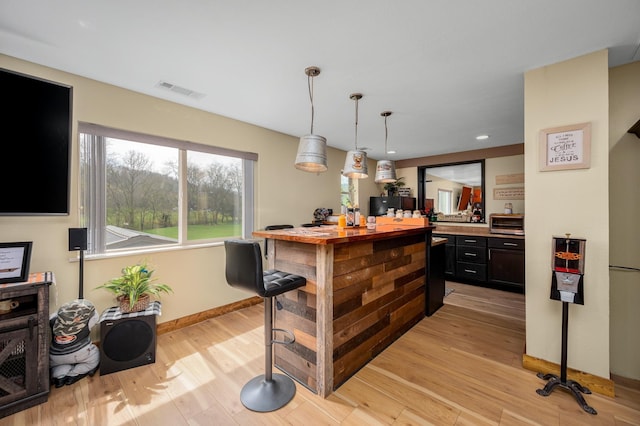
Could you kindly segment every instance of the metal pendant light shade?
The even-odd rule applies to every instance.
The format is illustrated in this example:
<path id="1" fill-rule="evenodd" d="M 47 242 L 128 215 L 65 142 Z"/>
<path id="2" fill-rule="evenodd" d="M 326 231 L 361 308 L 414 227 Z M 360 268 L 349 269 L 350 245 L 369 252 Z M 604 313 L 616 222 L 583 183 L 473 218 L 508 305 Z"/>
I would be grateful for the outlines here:
<path id="1" fill-rule="evenodd" d="M 395 162 L 387 159 L 377 161 L 375 179 L 375 183 L 391 183 L 396 181 L 397 179 L 395 164 Z M 384 145 L 385 158 L 387 154 L 387 139 L 388 135 L 387 122 L 387 117 L 393 114 L 389 111 L 385 111 L 380 114 L 385 118 L 385 147 Z"/>
<path id="2" fill-rule="evenodd" d="M 327 170 L 326 137 L 310 134 L 301 137 L 299 143 L 295 164 L 295 167 L 300 170 L 310 172 L 323 172 Z"/>
<path id="3" fill-rule="evenodd" d="M 368 177 L 367 155 L 365 151 L 358 149 L 357 142 L 358 109 L 358 100 L 362 98 L 362 94 L 356 93 L 350 95 L 350 99 L 355 100 L 356 105 L 355 134 L 355 150 L 348 151 L 342 173 L 344 176 L 355 179 L 362 179 Z"/>
<path id="4" fill-rule="evenodd" d="M 350 150 L 347 154 L 343 171 L 343 175 L 355 179 L 368 178 L 367 156 L 365 151 L 357 150 Z"/>
<path id="5" fill-rule="evenodd" d="M 396 182 L 397 178 L 395 166 L 395 162 L 390 160 L 378 160 L 376 168 L 375 183 L 389 183 Z"/>
<path id="6" fill-rule="evenodd" d="M 308 77 L 309 94 L 311 103 L 311 130 L 310 134 L 300 137 L 299 144 L 295 164 L 296 168 L 303 171 L 317 173 L 327 171 L 326 137 L 313 134 L 314 109 L 313 100 L 313 77 L 320 75 L 320 68 L 312 66 L 305 69 L 305 73 Z"/>

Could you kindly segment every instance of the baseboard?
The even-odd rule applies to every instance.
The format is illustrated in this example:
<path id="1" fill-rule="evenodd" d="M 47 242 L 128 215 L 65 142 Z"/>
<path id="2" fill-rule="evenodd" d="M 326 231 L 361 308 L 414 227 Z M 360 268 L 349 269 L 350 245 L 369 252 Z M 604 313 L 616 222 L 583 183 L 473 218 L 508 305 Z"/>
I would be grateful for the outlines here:
<path id="1" fill-rule="evenodd" d="M 157 327 L 157 334 L 159 335 L 173 331 L 204 321 L 208 319 L 217 317 L 230 312 L 258 304 L 263 302 L 263 298 L 254 295 L 253 297 L 239 301 L 226 305 L 221 306 L 201 312 L 158 324 Z"/>
<path id="2" fill-rule="evenodd" d="M 614 374 L 611 374 L 611 379 L 614 381 L 616 385 L 637 391 L 640 391 L 640 380 L 628 378 Z"/>
<path id="3" fill-rule="evenodd" d="M 568 368 L 566 374 L 568 380 L 573 380 L 579 383 L 593 392 L 611 397 L 615 397 L 615 385 L 613 380 L 607 379 L 591 374 Z M 546 374 L 548 373 L 560 375 L 560 365 L 524 354 L 523 355 L 523 367 L 529 370 Z"/>

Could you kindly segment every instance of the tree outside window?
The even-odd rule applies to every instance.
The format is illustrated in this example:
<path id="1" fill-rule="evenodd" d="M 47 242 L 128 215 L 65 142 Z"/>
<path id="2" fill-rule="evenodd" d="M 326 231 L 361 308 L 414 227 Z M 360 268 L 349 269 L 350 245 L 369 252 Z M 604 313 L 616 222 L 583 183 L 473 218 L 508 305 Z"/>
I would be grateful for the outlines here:
<path id="1" fill-rule="evenodd" d="M 237 157 L 207 152 L 212 147 L 202 146 L 203 151 L 196 150 L 198 144 L 189 144 L 185 149 L 178 140 L 173 147 L 163 139 L 154 144 L 153 137 L 143 135 L 144 142 L 136 141 L 136 133 L 125 139 L 105 136 L 108 130 L 101 128 L 97 135 L 81 131 L 79 140 L 81 150 L 80 203 L 83 226 L 89 229 L 89 255 L 118 250 L 133 250 L 161 246 L 173 246 L 221 240 L 232 237 L 240 237 L 247 232 L 245 205 L 247 187 L 252 188 L 252 183 L 247 184 L 244 172 L 253 162 Z"/>

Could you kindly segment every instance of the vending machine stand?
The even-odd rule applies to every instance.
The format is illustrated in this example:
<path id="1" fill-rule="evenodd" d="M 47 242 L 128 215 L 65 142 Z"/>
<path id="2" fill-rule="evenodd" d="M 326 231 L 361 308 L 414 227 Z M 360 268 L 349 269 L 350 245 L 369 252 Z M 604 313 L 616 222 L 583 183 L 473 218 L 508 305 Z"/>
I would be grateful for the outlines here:
<path id="1" fill-rule="evenodd" d="M 574 380 L 567 380 L 567 347 L 568 325 L 568 303 L 584 304 L 584 259 L 586 240 L 579 238 L 571 238 L 571 234 L 567 234 L 563 237 L 553 237 L 552 268 L 552 278 L 550 298 L 554 300 L 562 301 L 562 336 L 560 377 L 554 374 L 537 373 L 537 377 L 548 381 L 544 388 L 535 390 L 539 395 L 548 396 L 558 387 L 566 390 L 572 393 L 579 404 L 585 411 L 591 414 L 597 414 L 596 410 L 587 404 L 582 394 L 591 394 L 590 390 Z"/>
<path id="2" fill-rule="evenodd" d="M 562 332 L 561 367 L 560 377 L 554 374 L 548 374 L 538 373 L 537 377 L 548 381 L 544 388 L 535 390 L 539 395 L 546 396 L 550 395 L 557 386 L 572 393 L 581 407 L 587 412 L 591 414 L 598 414 L 595 409 L 588 405 L 582 394 L 591 394 L 590 390 L 574 380 L 567 380 L 567 340 L 568 318 L 568 302 L 562 302 Z"/>

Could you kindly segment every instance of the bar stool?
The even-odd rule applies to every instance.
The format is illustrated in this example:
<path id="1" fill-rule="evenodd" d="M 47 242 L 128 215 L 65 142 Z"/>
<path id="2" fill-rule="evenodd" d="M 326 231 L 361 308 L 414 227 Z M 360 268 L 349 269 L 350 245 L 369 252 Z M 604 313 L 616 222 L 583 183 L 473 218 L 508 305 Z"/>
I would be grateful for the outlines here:
<path id="1" fill-rule="evenodd" d="M 295 342 L 295 336 L 290 331 L 273 328 L 273 297 L 306 285 L 306 278 L 274 269 L 263 271 L 260 244 L 254 240 L 225 240 L 226 264 L 225 276 L 228 284 L 232 287 L 252 292 L 264 299 L 265 359 L 265 374 L 255 377 L 243 386 L 240 396 L 241 401 L 245 407 L 253 411 L 262 412 L 274 411 L 284 406 L 294 397 L 296 390 L 293 380 L 285 374 L 272 374 L 272 343 L 289 344 Z M 274 331 L 285 332 L 289 340 L 274 340 Z"/>

